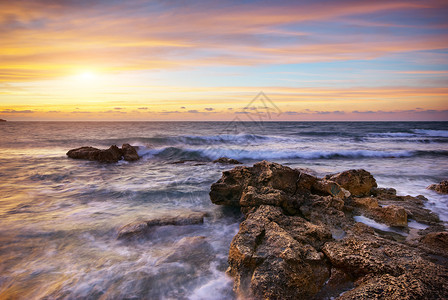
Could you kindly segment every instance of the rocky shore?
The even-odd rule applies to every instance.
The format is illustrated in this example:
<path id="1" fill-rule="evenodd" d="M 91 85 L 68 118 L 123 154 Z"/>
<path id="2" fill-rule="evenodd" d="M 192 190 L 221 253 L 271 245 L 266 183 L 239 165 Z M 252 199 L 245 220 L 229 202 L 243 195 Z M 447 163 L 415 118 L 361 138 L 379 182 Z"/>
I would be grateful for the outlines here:
<path id="1" fill-rule="evenodd" d="M 390 188 L 378 188 L 374 177 L 366 170 L 351 170 L 319 178 L 309 174 L 308 170 L 294 169 L 274 163 L 262 161 L 252 167 L 238 166 L 229 171 L 223 172 L 222 178 L 211 186 L 210 197 L 212 202 L 219 205 L 239 207 L 245 216 L 230 246 L 228 261 L 228 274 L 234 278 L 234 292 L 243 299 L 372 299 L 448 299 L 448 233 L 436 214 L 424 208 L 425 197 L 397 196 L 395 190 Z"/>

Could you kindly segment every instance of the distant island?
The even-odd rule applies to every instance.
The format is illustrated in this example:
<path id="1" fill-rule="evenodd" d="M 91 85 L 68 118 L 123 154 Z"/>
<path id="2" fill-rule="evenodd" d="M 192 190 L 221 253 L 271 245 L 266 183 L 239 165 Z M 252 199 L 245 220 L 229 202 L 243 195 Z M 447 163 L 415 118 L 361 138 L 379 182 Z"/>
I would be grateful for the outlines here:
<path id="1" fill-rule="evenodd" d="M 6 120 L 2 119 L 0 119 L 0 122 L 6 122 Z"/>

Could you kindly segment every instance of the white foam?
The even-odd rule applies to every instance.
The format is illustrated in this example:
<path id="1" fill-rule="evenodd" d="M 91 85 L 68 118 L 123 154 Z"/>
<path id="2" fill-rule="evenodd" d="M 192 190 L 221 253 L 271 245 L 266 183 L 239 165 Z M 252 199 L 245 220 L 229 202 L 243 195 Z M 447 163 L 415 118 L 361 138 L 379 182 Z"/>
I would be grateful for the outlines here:
<path id="1" fill-rule="evenodd" d="M 437 137 L 448 137 L 448 130 L 433 130 L 417 129 L 412 130 L 416 133 L 421 134 L 428 136 Z"/>

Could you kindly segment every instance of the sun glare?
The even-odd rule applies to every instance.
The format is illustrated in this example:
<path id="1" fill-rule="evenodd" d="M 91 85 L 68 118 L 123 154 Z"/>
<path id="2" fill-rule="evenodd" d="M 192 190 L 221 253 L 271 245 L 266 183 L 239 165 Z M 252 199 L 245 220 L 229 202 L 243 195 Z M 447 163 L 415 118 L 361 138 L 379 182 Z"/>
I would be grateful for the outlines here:
<path id="1" fill-rule="evenodd" d="M 96 78 L 96 77 L 95 73 L 94 73 L 90 71 L 86 71 L 84 72 L 83 72 L 79 74 L 79 78 L 85 80 L 91 80 Z"/>

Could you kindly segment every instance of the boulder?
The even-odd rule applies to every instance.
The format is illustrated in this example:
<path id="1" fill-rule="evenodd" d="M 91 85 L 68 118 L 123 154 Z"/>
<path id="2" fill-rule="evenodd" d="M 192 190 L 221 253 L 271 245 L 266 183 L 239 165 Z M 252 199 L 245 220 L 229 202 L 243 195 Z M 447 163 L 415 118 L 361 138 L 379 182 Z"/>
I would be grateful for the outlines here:
<path id="1" fill-rule="evenodd" d="M 437 193 L 444 194 L 448 194 L 448 180 L 444 180 L 437 184 L 433 184 L 427 187 L 427 189 L 436 191 Z"/>
<path id="2" fill-rule="evenodd" d="M 371 209 L 368 214 L 378 221 L 378 222 L 386 224 L 390 226 L 394 226 L 403 227 L 407 226 L 407 214 L 404 208 L 400 206 L 392 205 L 388 205 L 390 206 L 379 207 Z"/>
<path id="3" fill-rule="evenodd" d="M 226 157 L 222 157 L 220 158 L 219 158 L 213 161 L 213 163 L 228 164 L 243 164 L 237 160 L 228 158 Z"/>
<path id="4" fill-rule="evenodd" d="M 128 144 L 123 144 L 122 150 L 115 145 L 113 145 L 108 149 L 104 150 L 91 147 L 82 147 L 70 150 L 65 154 L 69 157 L 75 159 L 84 159 L 88 160 L 101 162 L 106 163 L 115 163 L 124 158 L 125 160 L 130 161 L 134 161 L 140 158 L 137 153 L 135 147 Z"/>
<path id="5" fill-rule="evenodd" d="M 443 231 L 445 232 L 433 232 L 429 233 L 423 237 L 421 239 L 421 243 L 425 246 L 438 253 L 440 253 L 445 256 L 448 257 L 448 232 Z"/>
<path id="6" fill-rule="evenodd" d="M 139 221 L 135 222 L 125 225 L 118 230 L 117 239 L 122 239 L 137 238 L 142 237 L 148 233 L 152 228 L 160 226 L 169 226 L 167 225 L 180 226 L 202 224 L 204 220 L 208 213 L 197 212 L 186 215 L 180 215 L 172 217 L 165 217 L 153 219 L 145 221 Z"/>
<path id="7" fill-rule="evenodd" d="M 67 152 L 67 156 L 74 159 L 84 159 L 108 163 L 118 162 L 122 156 L 122 152 L 116 145 L 112 145 L 109 149 L 103 150 L 92 147 L 82 147 L 70 150 Z"/>
<path id="8" fill-rule="evenodd" d="M 123 159 L 126 161 L 136 161 L 140 159 L 135 147 L 134 147 L 129 144 L 123 144 L 122 147 Z"/>
<path id="9" fill-rule="evenodd" d="M 354 196 L 370 196 L 372 188 L 378 187 L 376 181 L 372 175 L 368 171 L 361 169 L 356 170 L 350 170 L 342 172 L 337 174 L 325 176 L 325 179 L 336 182 L 342 187 L 350 192 Z"/>

